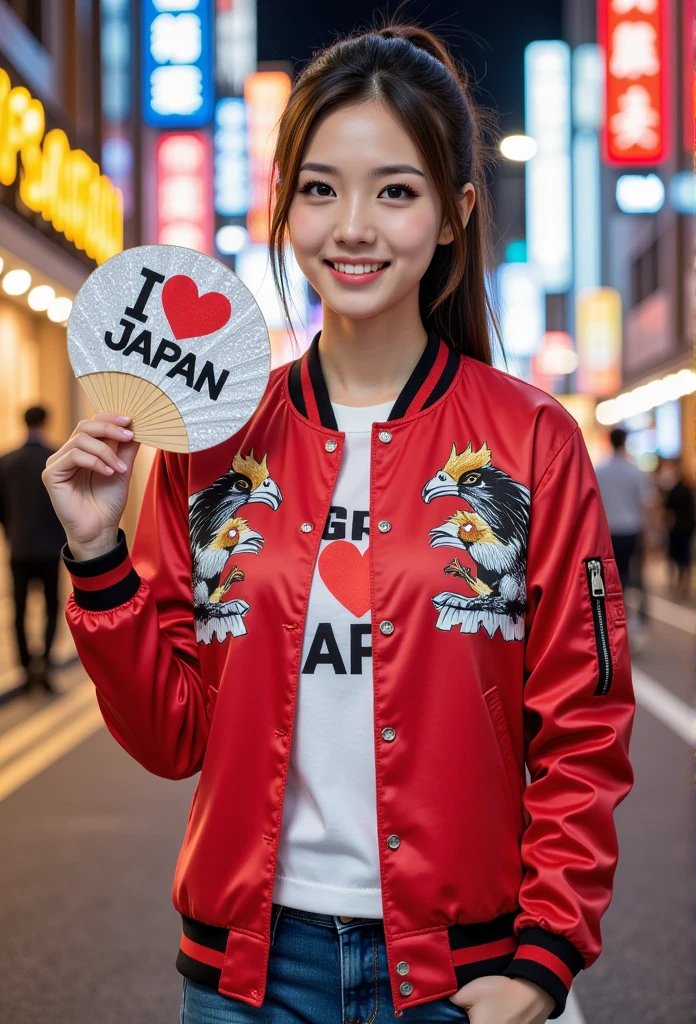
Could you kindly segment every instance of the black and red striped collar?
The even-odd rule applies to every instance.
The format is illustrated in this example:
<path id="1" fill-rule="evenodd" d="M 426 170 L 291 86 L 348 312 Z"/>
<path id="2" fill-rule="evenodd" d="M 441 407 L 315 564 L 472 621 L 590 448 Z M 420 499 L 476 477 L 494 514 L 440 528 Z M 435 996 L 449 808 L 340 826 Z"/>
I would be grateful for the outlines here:
<path id="1" fill-rule="evenodd" d="M 454 348 L 434 331 L 429 331 L 425 349 L 387 417 L 387 421 L 395 420 L 425 409 L 445 393 L 454 379 L 461 358 Z M 337 425 L 328 391 L 321 367 L 318 346 L 321 331 L 319 331 L 304 354 L 290 365 L 288 379 L 289 392 L 294 405 L 301 414 L 315 424 L 337 431 Z"/>

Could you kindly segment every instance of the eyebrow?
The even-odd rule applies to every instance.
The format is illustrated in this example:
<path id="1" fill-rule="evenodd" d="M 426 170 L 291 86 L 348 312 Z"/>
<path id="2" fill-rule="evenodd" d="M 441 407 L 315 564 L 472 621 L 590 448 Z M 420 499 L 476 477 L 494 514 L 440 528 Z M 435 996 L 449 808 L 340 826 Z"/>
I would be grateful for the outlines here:
<path id="1" fill-rule="evenodd" d="M 369 172 L 368 177 L 373 178 L 395 174 L 414 174 L 425 177 L 424 173 L 414 166 L 405 164 L 393 164 L 374 168 Z M 305 170 L 314 172 L 342 176 L 340 171 L 336 166 L 313 162 L 306 162 L 298 169 L 301 171 Z"/>

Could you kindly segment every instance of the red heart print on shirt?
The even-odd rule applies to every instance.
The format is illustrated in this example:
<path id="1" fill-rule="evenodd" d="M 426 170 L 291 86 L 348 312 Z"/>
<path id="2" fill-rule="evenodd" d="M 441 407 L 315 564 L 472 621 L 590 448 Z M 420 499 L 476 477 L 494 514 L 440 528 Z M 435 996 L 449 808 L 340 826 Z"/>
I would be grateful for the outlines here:
<path id="1" fill-rule="evenodd" d="M 174 275 L 166 281 L 162 289 L 162 304 L 168 321 L 175 338 L 179 340 L 206 335 L 214 332 L 225 326 L 229 320 L 232 312 L 231 303 L 223 293 L 211 292 L 199 296 L 198 288 L 194 280 L 185 275 Z"/>
<path id="2" fill-rule="evenodd" d="M 318 564 L 321 579 L 332 594 L 351 614 L 358 618 L 362 617 L 370 608 L 369 563 L 369 546 L 362 554 L 352 542 L 338 540 L 327 545 L 320 554 Z"/>

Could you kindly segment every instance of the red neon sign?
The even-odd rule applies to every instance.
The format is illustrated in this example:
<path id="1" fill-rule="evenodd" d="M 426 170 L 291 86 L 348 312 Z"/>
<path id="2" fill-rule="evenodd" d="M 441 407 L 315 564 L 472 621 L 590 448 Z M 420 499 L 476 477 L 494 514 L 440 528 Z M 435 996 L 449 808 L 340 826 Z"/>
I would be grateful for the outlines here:
<path id="1" fill-rule="evenodd" d="M 605 117 L 602 132 L 602 154 L 605 162 L 615 165 L 649 165 L 661 163 L 668 158 L 670 145 L 669 119 L 670 115 L 669 0 L 598 0 L 598 40 L 604 54 L 605 69 L 604 104 Z"/>
<path id="2" fill-rule="evenodd" d="M 684 0 L 684 48 L 683 52 L 684 110 L 683 122 L 684 128 L 684 152 L 693 152 L 695 143 L 694 130 L 696 115 L 696 69 L 695 65 L 696 47 L 696 24 L 694 20 L 694 0 Z"/>
<path id="3" fill-rule="evenodd" d="M 212 146 L 210 138 L 202 132 L 176 132 L 162 135 L 157 142 L 156 153 L 157 207 L 157 243 L 185 246 L 210 255 L 214 255 L 212 181 Z"/>

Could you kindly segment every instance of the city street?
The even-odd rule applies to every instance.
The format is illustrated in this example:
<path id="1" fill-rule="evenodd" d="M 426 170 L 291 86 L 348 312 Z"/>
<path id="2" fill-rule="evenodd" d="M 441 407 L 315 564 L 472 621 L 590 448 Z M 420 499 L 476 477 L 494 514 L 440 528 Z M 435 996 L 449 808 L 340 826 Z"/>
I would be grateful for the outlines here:
<path id="1" fill-rule="evenodd" d="M 448 984 L 475 982 L 463 996 L 474 1024 L 686 1024 L 694 1020 L 694 754 L 696 753 L 696 0 L 360 1 L 333 7 L 270 0 L 0 0 L 0 1024 L 386 1024 L 458 1014 L 439 999 Z M 266 952 L 263 889 L 290 909 L 336 914 L 353 938 L 325 960 L 304 948 L 259 1010 Z M 390 950 L 363 957 L 353 916 L 381 919 Z M 178 963 L 212 992 L 210 1013 L 184 1002 Z"/>
<path id="2" fill-rule="evenodd" d="M 124 1021 L 172 1024 L 177 1020 L 181 979 L 174 967 L 179 938 L 179 920 L 170 903 L 170 885 L 196 779 L 171 783 L 148 774 L 121 750 L 102 725 L 91 685 L 78 663 L 60 673 L 61 697 L 20 697 L 0 710 L 0 862 L 3 868 L 0 909 L 4 938 L 0 955 L 0 1020 L 20 1024 L 116 1024 Z M 594 966 L 576 978 L 562 1024 L 686 1023 L 692 1013 L 692 788 L 691 711 L 696 612 L 654 596 L 648 642 L 634 658 L 634 682 L 638 706 L 630 749 L 637 782 L 616 814 L 620 851 L 613 902 L 602 920 L 604 950 Z"/>

